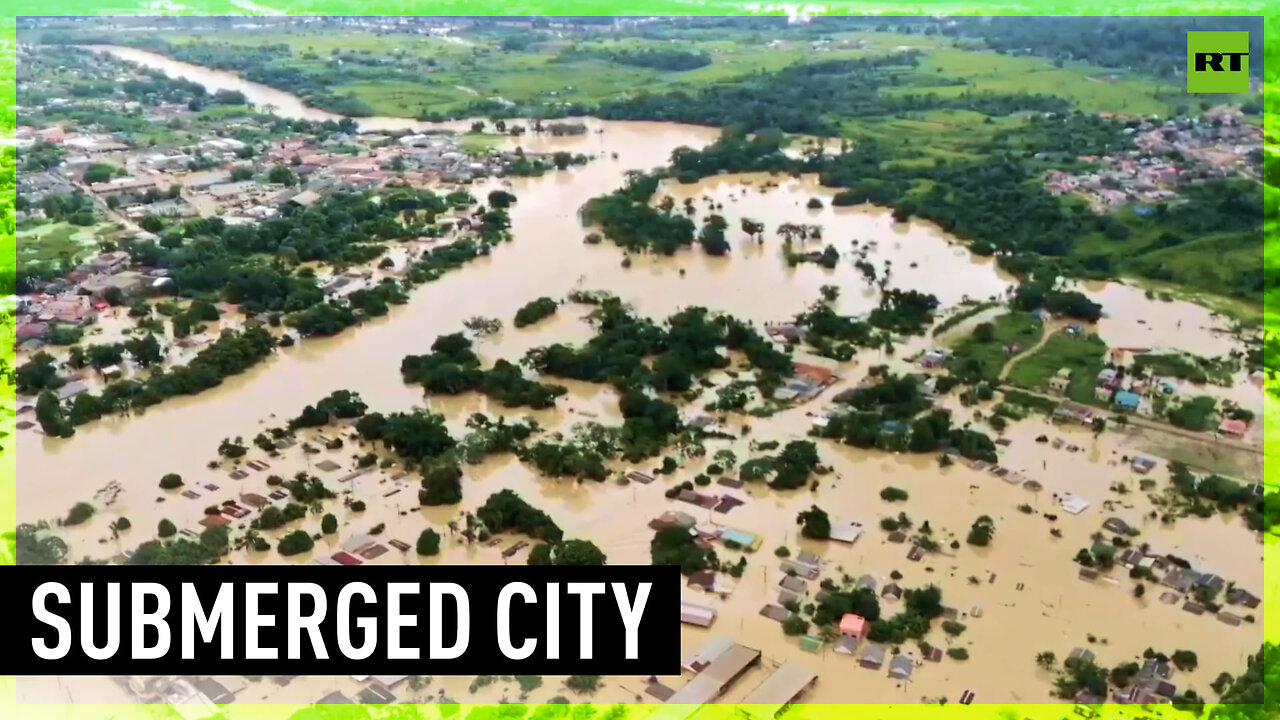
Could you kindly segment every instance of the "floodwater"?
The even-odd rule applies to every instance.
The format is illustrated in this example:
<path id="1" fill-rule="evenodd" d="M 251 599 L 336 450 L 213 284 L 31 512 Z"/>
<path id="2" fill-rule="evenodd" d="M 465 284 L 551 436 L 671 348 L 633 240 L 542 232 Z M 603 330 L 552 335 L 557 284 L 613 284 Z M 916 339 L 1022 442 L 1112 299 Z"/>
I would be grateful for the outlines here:
<path id="1" fill-rule="evenodd" d="M 732 177 L 661 188 L 681 205 L 690 196 L 700 218 L 715 211 L 730 220 L 731 257 L 712 258 L 695 249 L 670 258 L 638 255 L 627 269 L 616 246 L 586 246 L 576 211 L 587 199 L 623 185 L 626 171 L 661 166 L 676 147 L 705 145 L 717 137 L 714 129 L 679 125 L 588 120 L 593 132 L 576 138 L 524 137 L 511 141 L 537 153 L 564 148 L 598 157 L 586 166 L 509 183 L 519 202 L 510 210 L 515 241 L 413 293 L 409 304 L 336 338 L 305 341 L 212 392 L 166 403 L 140 416 L 85 425 L 68 442 L 20 432 L 18 518 L 27 522 L 60 517 L 77 500 L 93 501 L 100 513 L 84 525 L 60 531 L 72 546 L 72 557 L 109 557 L 149 539 L 160 517 L 197 532 L 204 508 L 248 491 L 266 495 L 266 476 L 311 469 L 336 490 L 368 502 L 363 514 L 329 503 L 341 524 L 338 536 L 301 557 L 235 552 L 229 563 L 304 563 L 326 555 L 345 539 L 385 523 L 383 538 L 413 543 L 426 525 L 445 535 L 441 556 L 429 559 L 391 551 L 376 563 L 502 563 L 501 547 L 467 545 L 445 525 L 502 488 L 511 488 L 556 519 L 568 536 L 591 539 L 616 563 L 648 563 L 649 520 L 670 509 L 757 534 L 763 541 L 731 596 L 720 600 L 686 589 L 687 599 L 716 607 L 720 615 L 710 630 L 681 627 L 682 653 L 693 653 L 710 635 L 725 634 L 765 652 L 766 663 L 734 684 L 722 700 L 739 702 L 779 661 L 798 661 L 821 675 L 806 702 L 916 702 L 977 691 L 977 702 L 1048 702 L 1052 676 L 1034 665 L 1035 654 L 1048 649 L 1062 658 L 1075 646 L 1090 645 L 1107 666 L 1134 659 L 1145 649 L 1197 651 L 1201 669 L 1175 676 L 1178 686 L 1203 692 L 1221 670 L 1237 674 L 1261 640 L 1260 625 L 1228 626 L 1159 602 L 1157 587 L 1136 601 L 1125 572 L 1095 584 L 1079 581 L 1072 558 L 1108 516 L 1119 516 L 1142 530 L 1141 540 L 1262 594 L 1262 546 L 1236 517 L 1180 520 L 1171 527 L 1146 518 L 1151 505 L 1123 457 L 1136 453 L 1129 435 L 1057 428 L 1031 418 L 1008 429 L 1002 464 L 1042 483 L 1038 494 L 961 465 L 941 470 L 933 457 L 888 455 L 819 442 L 823 461 L 834 468 L 815 491 L 774 492 L 759 486 L 742 489 L 746 504 L 723 516 L 664 498 L 668 481 L 626 486 L 541 478 L 510 456 L 468 467 L 461 507 L 418 509 L 413 476 L 396 482 L 383 470 L 338 487 L 359 451 L 354 445 L 310 459 L 331 459 L 344 469 L 322 474 L 297 447 L 239 482 L 208 466 L 222 437 L 253 437 L 336 389 L 356 390 L 375 411 L 391 412 L 424 405 L 446 414 L 456 438 L 470 412 L 505 413 L 479 396 L 428 399 L 399 379 L 401 357 L 426 352 L 437 335 L 461 330 L 464 319 L 478 315 L 502 319 L 507 329 L 476 344 L 485 361 L 517 358 L 532 346 L 588 339 L 587 306 L 563 305 L 556 317 L 520 331 L 509 326 L 516 309 L 537 296 L 563 297 L 574 288 L 609 290 L 657 319 L 697 304 L 760 323 L 786 319 L 817 299 L 822 284 L 840 287 L 839 310 L 864 313 L 877 299 L 850 259 L 855 241 L 879 271 L 891 262 L 890 286 L 933 292 L 947 305 L 1002 296 L 1012 284 L 988 259 L 975 258 L 930 223 L 896 224 L 881 208 L 830 208 L 830 193 L 807 178 Z M 906 686 L 831 650 L 809 655 L 757 611 L 775 598 L 781 575 L 773 550 L 782 545 L 823 555 L 830 577 L 872 575 L 882 588 L 898 570 L 904 588 L 937 583 L 969 629 L 952 641 L 935 628 L 930 643 L 966 647 L 972 659 L 922 664 Z M 141 51 L 113 48 L 114 54 L 222 89 L 236 89 L 281 114 L 325 119 L 284 93 Z M 609 388 L 568 382 L 570 393 L 553 409 L 531 413 L 544 427 L 561 431 L 587 420 L 617 424 L 616 398 Z M 765 418 L 747 418 L 749 437 L 707 442 L 707 457 L 726 447 L 745 460 L 750 438 L 785 441 L 804 437 L 822 400 Z M 823 239 L 843 253 L 837 269 L 785 264 L 776 228 L 782 222 L 822 225 Z M 852 546 L 800 540 L 793 518 L 812 504 L 864 524 L 868 532 Z M 877 521 L 901 511 L 931 525 L 944 550 L 917 563 L 905 559 L 907 546 L 888 543 Z M 240 701 L 310 702 L 336 688 L 353 697 L 359 686 L 348 678 L 299 678 L 286 688 L 256 683 Z M 472 695 L 466 678 L 436 678 L 423 696 L 444 690 L 458 701 L 492 702 L 517 693 L 498 683 Z M 886 362 L 903 372 L 910 349 L 893 356 L 869 350 L 840 369 L 844 379 L 830 394 L 858 382 L 869 366 Z M 608 678 L 596 702 L 634 701 L 644 686 L 638 678 Z M 983 513 L 996 519 L 996 540 L 986 549 L 962 544 L 970 523 Z M 1169 304 L 1123 297 L 1123 313 L 1177 321 Z M 1068 491 L 1093 503 L 1078 517 L 1054 508 L 1054 494 Z M 157 488 L 161 475 L 179 472 L 198 499 Z M 766 223 L 765 243 L 758 245 L 737 228 L 742 216 Z M 890 506 L 877 495 L 888 484 L 908 490 L 911 500 Z M 362 119 L 364 129 L 425 126 L 400 119 Z M 1041 433 L 1081 446 L 1075 454 L 1033 441 Z M 112 540 L 109 522 L 127 515 L 134 527 Z M 551 677 L 531 700 L 567 693 Z M 122 488 L 109 505 L 94 493 L 113 481 Z M 705 460 L 692 460 L 674 479 L 692 479 Z M 61 701 L 62 695 L 36 687 L 29 698 Z M 957 407 L 957 422 L 990 409 Z M 298 525 L 318 532 L 319 518 L 312 515 Z M 823 199 L 823 209 L 806 209 L 810 197 Z M 1130 492 L 1120 495 L 1109 488 L 1123 482 Z M 497 181 L 475 189 L 482 197 Z M 505 562 L 524 563 L 523 551 Z M 1162 469 L 1151 477 L 1166 486 Z M 900 651 L 919 657 L 911 643 Z M 1183 335 L 1165 330 L 1170 343 Z M 719 548 L 722 559 L 739 553 Z"/>

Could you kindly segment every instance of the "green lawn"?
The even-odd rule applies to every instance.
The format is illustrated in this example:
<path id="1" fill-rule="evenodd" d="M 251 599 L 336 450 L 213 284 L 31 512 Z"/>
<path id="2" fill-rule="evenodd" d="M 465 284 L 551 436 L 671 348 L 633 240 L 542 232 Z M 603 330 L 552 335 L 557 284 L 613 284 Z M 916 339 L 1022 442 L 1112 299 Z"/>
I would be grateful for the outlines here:
<path id="1" fill-rule="evenodd" d="M 897 92 L 935 92 L 940 95 L 957 95 L 969 92 L 1018 93 L 1047 93 L 1070 99 L 1086 112 L 1116 112 L 1126 114 L 1168 114 L 1171 110 L 1170 99 L 1177 88 L 1152 80 L 1080 64 L 1070 64 L 1058 69 L 1047 59 L 1028 56 L 1011 56 L 988 52 L 975 52 L 959 49 L 947 48 L 929 51 L 916 70 L 916 84 L 896 89 Z M 961 86 L 921 86 L 929 77 L 965 79 L 968 84 Z"/>
<path id="2" fill-rule="evenodd" d="M 41 265 L 62 260 L 69 257 L 74 263 L 94 253 L 98 242 L 105 235 L 116 229 L 113 223 L 100 223 L 94 226 L 82 227 L 63 222 L 43 224 L 19 230 L 16 235 L 17 261 L 20 266 Z"/>
<path id="3" fill-rule="evenodd" d="M 1017 361 L 1011 369 L 1008 378 L 1009 383 L 1016 386 L 1039 391 L 1047 391 L 1050 379 L 1062 368 L 1071 368 L 1072 375 L 1066 396 L 1077 402 L 1097 405 L 1094 395 L 1095 379 L 1105 365 L 1107 345 L 1096 335 L 1072 335 L 1065 332 L 1057 332 L 1038 351 Z"/>
<path id="4" fill-rule="evenodd" d="M 491 134 L 485 134 L 469 133 L 462 136 L 461 140 L 461 144 L 464 151 L 471 155 L 483 154 L 492 149 L 500 145 L 506 139 L 502 136 Z"/>
<path id="5" fill-rule="evenodd" d="M 1006 345 L 1015 344 L 1025 349 L 1034 345 L 1042 338 L 1043 324 L 1030 313 L 1012 312 L 996 317 L 990 324 L 993 330 L 991 340 L 983 342 L 972 334 L 960 342 L 954 349 L 953 367 L 975 363 L 980 367 L 980 376 L 990 381 L 998 379 L 1001 370 L 1012 355 L 1005 350 Z M 975 333 L 982 327 L 987 323 L 982 323 L 975 327 Z"/>

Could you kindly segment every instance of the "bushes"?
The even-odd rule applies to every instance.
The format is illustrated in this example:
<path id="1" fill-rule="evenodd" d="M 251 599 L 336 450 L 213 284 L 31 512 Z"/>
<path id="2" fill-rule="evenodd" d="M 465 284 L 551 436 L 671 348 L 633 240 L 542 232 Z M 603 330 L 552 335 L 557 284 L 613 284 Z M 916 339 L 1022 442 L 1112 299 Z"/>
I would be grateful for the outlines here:
<path id="1" fill-rule="evenodd" d="M 891 502 L 906 501 L 909 497 L 908 492 L 898 488 L 890 486 L 883 489 L 880 493 L 880 498 L 887 502 Z"/>
<path id="2" fill-rule="evenodd" d="M 989 544 L 994 535 L 994 521 L 988 516 L 983 516 L 979 517 L 973 524 L 966 540 L 969 544 L 977 546 L 985 546 Z"/>
<path id="3" fill-rule="evenodd" d="M 797 523 L 802 525 L 801 533 L 804 537 L 812 539 L 826 539 L 830 537 L 831 524 L 828 514 L 816 506 L 812 506 L 809 510 L 801 512 L 797 518 Z"/>
<path id="4" fill-rule="evenodd" d="M 175 489 L 183 486 L 184 483 L 180 475 L 174 473 L 170 473 L 163 476 L 159 483 L 159 487 L 166 490 Z"/>
<path id="5" fill-rule="evenodd" d="M 804 634 L 809 630 L 810 623 L 802 618 L 799 614 L 792 613 L 783 621 L 782 625 L 784 633 L 789 636 L 795 636 Z"/>
<path id="6" fill-rule="evenodd" d="M 291 556 L 308 552 L 314 547 L 314 542 L 310 534 L 303 530 L 295 530 L 286 535 L 280 540 L 277 548 L 279 553 L 283 556 Z"/>
<path id="7" fill-rule="evenodd" d="M 80 502 L 72 506 L 63 521 L 63 525 L 72 526 L 84 523 L 94 515 L 95 511 L 94 507 L 88 503 Z"/>
<path id="8" fill-rule="evenodd" d="M 321 532 L 327 535 L 335 533 L 337 531 L 338 525 L 337 518 L 332 513 L 328 513 L 323 516 L 321 523 Z"/>
<path id="9" fill-rule="evenodd" d="M 462 491 L 460 482 L 462 475 L 460 468 L 455 464 L 443 464 L 432 468 L 424 473 L 420 498 L 422 504 L 428 506 L 450 505 L 459 503 L 462 499 Z"/>
<path id="10" fill-rule="evenodd" d="M 158 529 L 157 533 L 159 538 L 168 538 L 173 536 L 178 532 L 176 527 L 169 519 L 161 519 L 158 524 Z"/>
<path id="11" fill-rule="evenodd" d="M 526 304 L 517 311 L 514 320 L 515 327 L 521 328 L 531 325 L 556 313 L 557 303 L 549 297 L 541 297 Z"/>
<path id="12" fill-rule="evenodd" d="M 416 550 L 419 556 L 434 556 L 439 554 L 441 536 L 433 530 L 428 528 L 423 530 L 418 539 L 416 545 Z"/>
<path id="13" fill-rule="evenodd" d="M 1179 670 L 1188 671 L 1194 671 L 1198 665 L 1198 659 L 1195 652 L 1187 650 L 1177 650 L 1172 655 L 1170 659 Z"/>

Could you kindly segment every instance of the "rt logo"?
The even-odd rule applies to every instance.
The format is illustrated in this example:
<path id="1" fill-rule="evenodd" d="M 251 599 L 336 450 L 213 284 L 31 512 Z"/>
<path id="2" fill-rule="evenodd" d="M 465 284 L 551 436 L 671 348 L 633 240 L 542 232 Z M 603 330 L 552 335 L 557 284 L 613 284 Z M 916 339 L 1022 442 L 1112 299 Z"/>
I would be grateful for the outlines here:
<path id="1" fill-rule="evenodd" d="M 1248 33 L 1243 31 L 1188 31 L 1187 36 L 1188 59 L 1187 76 L 1187 92 L 1192 93 L 1247 93 L 1249 89 L 1249 56 Z"/>

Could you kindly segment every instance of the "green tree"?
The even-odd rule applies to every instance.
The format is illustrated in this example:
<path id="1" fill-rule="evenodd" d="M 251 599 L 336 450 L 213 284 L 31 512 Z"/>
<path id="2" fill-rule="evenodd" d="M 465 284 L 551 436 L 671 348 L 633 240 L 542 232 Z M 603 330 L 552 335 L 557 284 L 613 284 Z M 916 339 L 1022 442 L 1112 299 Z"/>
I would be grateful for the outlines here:
<path id="1" fill-rule="evenodd" d="M 816 506 L 811 506 L 811 508 L 800 513 L 797 518 L 797 523 L 802 525 L 801 533 L 805 537 L 813 539 L 826 539 L 830 537 L 831 524 L 828 514 Z"/>
<path id="2" fill-rule="evenodd" d="M 267 178 L 269 183 L 280 184 L 290 187 L 294 186 L 297 182 L 297 178 L 295 174 L 289 167 L 281 165 L 275 165 L 269 170 Z"/>
<path id="3" fill-rule="evenodd" d="M 967 543 L 977 546 L 985 546 L 989 544 L 994 535 L 994 521 L 988 516 L 982 515 L 973 524 L 967 537 Z"/>
<path id="4" fill-rule="evenodd" d="M 308 552 L 314 547 L 314 542 L 310 534 L 304 530 L 299 529 L 291 532 L 284 536 L 279 542 L 277 546 L 278 552 L 284 556 L 291 556 Z"/>
<path id="5" fill-rule="evenodd" d="M 419 555 L 424 556 L 433 556 L 439 554 L 441 536 L 430 528 L 423 530 L 418 539 L 416 545 L 416 550 Z"/>

